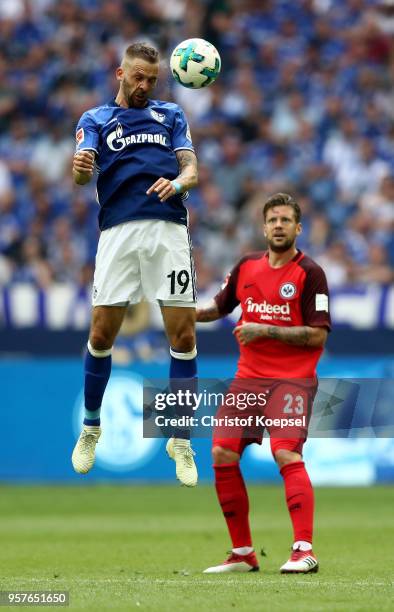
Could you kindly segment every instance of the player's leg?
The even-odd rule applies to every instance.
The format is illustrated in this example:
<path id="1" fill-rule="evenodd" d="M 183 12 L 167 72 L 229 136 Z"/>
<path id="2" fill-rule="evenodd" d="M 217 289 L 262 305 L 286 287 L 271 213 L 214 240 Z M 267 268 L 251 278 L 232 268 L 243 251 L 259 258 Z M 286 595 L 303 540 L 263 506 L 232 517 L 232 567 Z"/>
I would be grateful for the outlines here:
<path id="1" fill-rule="evenodd" d="M 303 417 L 304 422 L 299 426 L 288 426 L 283 429 L 269 429 L 270 436 L 271 450 L 284 482 L 286 501 L 293 528 L 293 549 L 290 559 L 281 568 L 281 573 L 314 572 L 318 571 L 318 563 L 312 551 L 312 546 L 314 511 L 314 497 L 312 485 L 302 459 L 302 453 L 303 445 L 307 437 L 307 430 L 316 389 L 316 379 L 297 382 L 289 380 L 279 381 L 273 386 L 268 409 L 271 417 L 287 418 L 291 414 Z"/>
<path id="2" fill-rule="evenodd" d="M 192 393 L 197 391 L 197 358 L 195 327 L 195 308 L 166 306 L 162 304 L 161 309 L 165 328 L 170 347 L 170 369 L 169 373 L 171 390 L 176 393 L 180 388 L 183 392 L 188 390 Z M 184 427 L 174 429 L 174 438 L 181 439 L 190 440 L 190 428 Z M 177 406 L 177 416 L 194 416 L 193 405 Z"/>
<path id="3" fill-rule="evenodd" d="M 83 474 L 88 472 L 93 467 L 95 456 L 95 448 L 101 434 L 100 419 L 101 406 L 103 397 L 111 372 L 111 356 L 113 344 L 124 317 L 126 306 L 95 306 L 93 310 L 89 338 L 84 365 L 85 374 L 84 387 L 85 411 L 82 431 L 72 454 L 72 461 L 75 471 Z"/>
<path id="4" fill-rule="evenodd" d="M 218 565 L 207 568 L 203 573 L 219 573 L 259 571 L 258 562 L 252 544 L 249 521 L 249 502 L 246 488 L 240 467 L 240 460 L 242 453 L 248 442 L 247 440 L 237 439 L 216 439 L 212 451 L 215 474 L 215 486 L 219 503 L 226 521 L 232 543 L 232 551 L 228 559 Z"/>
<path id="5" fill-rule="evenodd" d="M 286 501 L 293 528 L 293 549 L 290 558 L 280 569 L 281 573 L 305 573 L 318 571 L 318 562 L 312 550 L 314 507 L 314 497 L 313 488 L 302 458 L 302 447 L 304 440 L 300 439 L 285 439 L 271 438 L 271 450 L 278 466 L 284 482 Z"/>
<path id="6" fill-rule="evenodd" d="M 141 254 L 141 280 L 144 295 L 150 300 L 157 300 L 161 308 L 164 324 L 170 347 L 170 385 L 173 392 L 181 390 L 195 392 L 197 384 L 197 377 L 195 325 L 195 306 L 196 302 L 194 269 L 191 245 L 187 227 L 176 223 L 161 221 L 147 221 L 145 225 L 145 233 L 144 250 Z M 197 472 L 190 443 L 190 429 L 184 427 L 177 428 L 167 445 L 167 453 L 176 461 L 176 474 L 181 483 L 187 486 L 195 486 L 197 482 Z M 178 406 L 176 410 L 177 416 L 193 416 L 193 406 Z"/>
<path id="7" fill-rule="evenodd" d="M 195 308 L 161 305 L 163 320 L 170 347 L 170 388 L 173 393 L 180 391 L 193 393 L 197 392 L 197 371 L 195 327 Z M 194 453 L 190 445 L 190 428 L 183 426 L 174 428 L 173 437 L 167 442 L 167 451 L 170 457 L 176 461 L 176 473 L 179 480 L 186 486 L 195 486 L 197 482 L 197 471 L 193 457 Z M 176 406 L 176 417 L 190 417 L 194 416 L 193 403 Z"/>
<path id="8" fill-rule="evenodd" d="M 140 232 L 137 225 L 132 222 L 113 227 L 101 233 L 96 259 L 96 267 L 94 277 L 92 302 L 93 308 L 88 347 L 85 359 L 85 414 L 83 430 L 74 450 L 72 458 L 74 469 L 80 473 L 87 473 L 94 464 L 95 448 L 101 434 L 100 423 L 100 411 L 103 395 L 111 373 L 111 359 L 112 347 L 124 317 L 128 302 L 137 303 L 141 298 L 139 257 L 137 252 Z"/>
<path id="9" fill-rule="evenodd" d="M 87 350 L 85 360 L 85 386 L 84 390 L 85 398 L 85 410 L 84 425 L 100 425 L 100 411 L 103 395 L 109 379 L 111 371 L 111 359 L 112 347 L 121 325 L 126 311 L 127 306 L 97 306 L 93 308 L 91 326 Z"/>

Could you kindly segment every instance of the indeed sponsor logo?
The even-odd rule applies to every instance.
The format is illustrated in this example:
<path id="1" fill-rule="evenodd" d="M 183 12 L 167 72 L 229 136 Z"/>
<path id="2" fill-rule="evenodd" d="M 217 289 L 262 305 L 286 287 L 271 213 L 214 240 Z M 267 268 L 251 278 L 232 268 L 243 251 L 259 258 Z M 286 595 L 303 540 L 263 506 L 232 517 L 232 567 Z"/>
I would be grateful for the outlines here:
<path id="1" fill-rule="evenodd" d="M 290 306 L 289 301 L 282 305 L 275 304 L 275 305 L 270 304 L 266 301 L 259 303 L 255 303 L 251 297 L 244 300 L 247 307 L 247 312 L 252 313 L 269 314 L 273 314 L 290 315 Z"/>

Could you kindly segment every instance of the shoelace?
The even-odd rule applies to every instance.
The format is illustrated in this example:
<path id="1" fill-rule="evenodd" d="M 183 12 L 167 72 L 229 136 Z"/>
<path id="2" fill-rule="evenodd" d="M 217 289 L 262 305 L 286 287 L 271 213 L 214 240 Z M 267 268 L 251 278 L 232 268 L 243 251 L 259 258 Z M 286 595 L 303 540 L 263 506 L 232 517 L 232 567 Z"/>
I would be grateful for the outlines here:
<path id="1" fill-rule="evenodd" d="M 193 457 L 194 457 L 196 453 L 189 447 L 188 449 L 187 447 L 183 454 L 184 460 L 188 467 L 192 467 L 194 462 Z"/>
<path id="2" fill-rule="evenodd" d="M 97 443 L 97 437 L 95 434 L 91 433 L 84 432 L 82 437 L 81 440 L 82 445 L 81 443 L 80 453 L 84 455 L 89 453 L 90 452 L 92 443 Z"/>

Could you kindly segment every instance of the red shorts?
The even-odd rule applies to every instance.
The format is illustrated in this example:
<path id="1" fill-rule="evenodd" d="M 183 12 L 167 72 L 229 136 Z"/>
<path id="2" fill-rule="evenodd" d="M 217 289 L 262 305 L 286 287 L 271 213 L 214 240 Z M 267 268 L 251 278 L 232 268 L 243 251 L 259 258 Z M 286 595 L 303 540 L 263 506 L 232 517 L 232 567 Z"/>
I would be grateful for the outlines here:
<path id="1" fill-rule="evenodd" d="M 230 387 L 225 400 L 218 410 L 215 416 L 216 420 L 213 435 L 213 447 L 218 446 L 237 453 L 241 456 L 247 445 L 254 443 L 261 444 L 266 430 L 270 437 L 271 450 L 274 455 L 279 448 L 302 454 L 303 445 L 307 438 L 308 428 L 313 402 L 317 389 L 317 383 L 316 379 L 291 380 L 235 379 Z M 254 401 L 255 396 L 262 399 L 262 394 L 266 396 L 266 401 Z M 245 401 L 245 397 L 252 398 L 252 402 Z M 230 396 L 233 401 L 229 403 L 226 399 Z M 238 402 L 239 397 L 242 401 Z"/>

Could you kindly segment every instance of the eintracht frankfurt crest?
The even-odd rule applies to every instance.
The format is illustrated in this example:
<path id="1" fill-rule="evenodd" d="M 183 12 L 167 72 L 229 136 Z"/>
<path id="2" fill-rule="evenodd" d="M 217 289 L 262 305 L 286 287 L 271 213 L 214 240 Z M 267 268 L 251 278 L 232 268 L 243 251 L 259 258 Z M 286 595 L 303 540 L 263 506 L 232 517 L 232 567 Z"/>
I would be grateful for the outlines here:
<path id="1" fill-rule="evenodd" d="M 295 284 L 291 282 L 286 282 L 280 286 L 279 292 L 280 296 L 284 299 L 289 299 L 294 298 L 297 292 L 297 289 Z"/>

